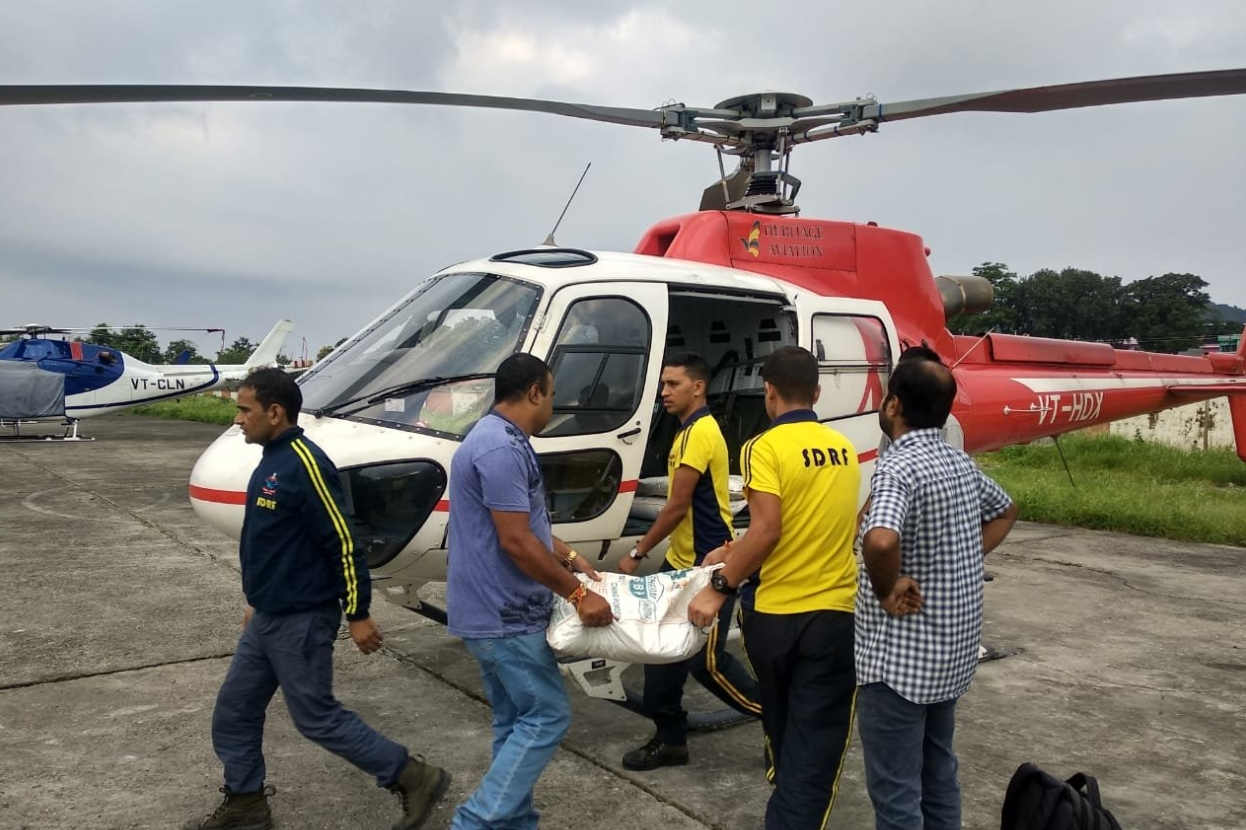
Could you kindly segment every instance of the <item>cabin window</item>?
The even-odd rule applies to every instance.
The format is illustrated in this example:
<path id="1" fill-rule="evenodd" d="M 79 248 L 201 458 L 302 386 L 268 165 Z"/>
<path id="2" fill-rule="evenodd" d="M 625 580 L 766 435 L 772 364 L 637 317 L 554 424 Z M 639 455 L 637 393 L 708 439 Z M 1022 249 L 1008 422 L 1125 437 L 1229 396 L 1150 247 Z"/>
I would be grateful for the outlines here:
<path id="1" fill-rule="evenodd" d="M 881 320 L 870 315 L 814 315 L 812 322 L 812 350 L 818 361 L 823 408 L 829 403 L 830 414 L 824 421 L 876 412 L 880 407 L 888 383 L 892 356 L 886 328 Z"/>
<path id="2" fill-rule="evenodd" d="M 590 520 L 604 513 L 617 497 L 622 478 L 622 460 L 615 452 L 605 449 L 545 454 L 538 457 L 545 482 L 547 505 L 552 523 L 557 524 Z"/>
<path id="3" fill-rule="evenodd" d="M 559 329 L 550 363 L 555 380 L 554 413 L 549 425 L 541 436 L 548 437 L 600 433 L 621 427 L 639 409 L 651 336 L 649 317 L 632 301 L 619 297 L 584 299 L 571 305 Z"/>
<path id="4" fill-rule="evenodd" d="M 60 356 L 56 353 L 54 341 L 36 340 L 29 340 L 25 343 L 25 347 L 22 356 L 28 360 L 41 360 L 54 358 Z"/>

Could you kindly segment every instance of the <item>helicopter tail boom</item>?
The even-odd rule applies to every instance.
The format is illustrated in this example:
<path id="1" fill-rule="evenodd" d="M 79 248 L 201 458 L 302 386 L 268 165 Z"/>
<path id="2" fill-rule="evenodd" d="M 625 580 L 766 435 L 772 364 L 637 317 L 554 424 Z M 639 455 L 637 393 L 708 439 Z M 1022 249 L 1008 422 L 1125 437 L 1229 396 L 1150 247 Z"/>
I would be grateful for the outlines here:
<path id="1" fill-rule="evenodd" d="M 1117 349 L 1107 344 L 994 334 L 982 337 L 953 336 L 954 351 L 960 356 L 955 372 L 960 391 L 954 412 L 965 424 L 966 452 L 982 452 L 1171 408 L 1176 400 L 1195 402 L 1229 395 L 1240 454 L 1246 443 L 1246 362 L 1241 355 L 1215 354 L 1204 356 L 1176 355 Z"/>

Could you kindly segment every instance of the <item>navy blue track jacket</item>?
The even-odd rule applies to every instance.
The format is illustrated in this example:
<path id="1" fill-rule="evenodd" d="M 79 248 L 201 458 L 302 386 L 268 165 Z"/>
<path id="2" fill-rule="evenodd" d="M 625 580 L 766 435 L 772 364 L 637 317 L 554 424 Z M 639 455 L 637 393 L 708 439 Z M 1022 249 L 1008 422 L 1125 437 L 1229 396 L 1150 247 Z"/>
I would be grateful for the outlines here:
<path id="1" fill-rule="evenodd" d="M 344 500 L 338 472 L 322 450 L 304 437 L 302 429 L 294 426 L 264 446 L 262 459 L 249 481 L 240 546 L 243 591 L 250 606 L 265 613 L 282 614 L 311 609 L 339 599 L 348 621 L 369 617 L 370 579 L 367 564 L 354 530 L 342 507 Z"/>

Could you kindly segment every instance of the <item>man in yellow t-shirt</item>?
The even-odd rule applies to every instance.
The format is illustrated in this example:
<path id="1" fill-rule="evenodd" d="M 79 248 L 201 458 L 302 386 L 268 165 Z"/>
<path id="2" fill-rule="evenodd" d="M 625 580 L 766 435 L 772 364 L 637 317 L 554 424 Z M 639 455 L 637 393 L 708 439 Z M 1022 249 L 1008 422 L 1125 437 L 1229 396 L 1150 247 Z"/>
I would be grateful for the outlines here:
<path id="1" fill-rule="evenodd" d="M 706 554 L 728 542 L 733 534 L 728 503 L 728 450 L 720 429 L 707 407 L 706 390 L 711 370 L 703 357 L 689 352 L 668 356 L 662 365 L 661 388 L 664 408 L 681 421 L 668 457 L 668 500 L 651 527 L 621 564 L 622 573 L 633 574 L 643 558 L 669 534 L 671 542 L 661 569 L 666 572 L 699 565 Z M 655 722 L 655 735 L 648 743 L 625 754 L 621 763 L 628 770 L 649 770 L 668 765 L 687 764 L 687 714 L 682 705 L 683 688 L 689 673 L 721 700 L 745 715 L 760 716 L 758 684 L 745 666 L 725 650 L 726 638 L 735 604 L 726 600 L 716 614 L 719 624 L 712 630 L 706 646 L 689 660 L 673 664 L 645 665 L 644 705 Z"/>
<path id="2" fill-rule="evenodd" d="M 829 819 L 850 734 L 856 692 L 854 662 L 854 609 L 857 571 L 853 548 L 860 475 L 856 450 L 845 436 L 819 421 L 813 409 L 820 393 L 817 361 L 811 353 L 798 347 L 784 347 L 771 354 L 762 369 L 770 428 L 744 445 L 740 457 L 750 512 L 750 527 L 739 541 L 707 556 L 705 562 L 726 561 L 711 584 L 690 603 L 689 617 L 696 625 L 707 626 L 746 579 L 751 599 L 744 600 L 743 634 L 749 659 L 761 689 L 762 719 L 772 765 L 767 774 L 776 787 L 766 808 L 766 830 L 822 830 Z"/>

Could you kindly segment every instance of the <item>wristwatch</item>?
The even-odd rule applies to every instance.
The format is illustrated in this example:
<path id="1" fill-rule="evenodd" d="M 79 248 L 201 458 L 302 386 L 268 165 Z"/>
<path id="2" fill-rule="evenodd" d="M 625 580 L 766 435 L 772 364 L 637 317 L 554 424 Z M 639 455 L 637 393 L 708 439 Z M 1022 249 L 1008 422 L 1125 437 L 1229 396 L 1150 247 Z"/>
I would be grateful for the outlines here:
<path id="1" fill-rule="evenodd" d="M 710 581 L 711 587 L 716 591 L 726 596 L 730 596 L 736 594 L 736 588 L 730 585 L 720 570 L 712 574 Z"/>
<path id="2" fill-rule="evenodd" d="M 633 547 L 628 555 L 630 559 L 636 560 L 640 560 L 645 558 L 647 554 L 640 554 L 637 547 Z"/>

